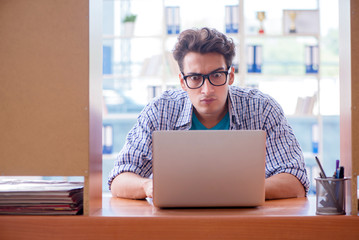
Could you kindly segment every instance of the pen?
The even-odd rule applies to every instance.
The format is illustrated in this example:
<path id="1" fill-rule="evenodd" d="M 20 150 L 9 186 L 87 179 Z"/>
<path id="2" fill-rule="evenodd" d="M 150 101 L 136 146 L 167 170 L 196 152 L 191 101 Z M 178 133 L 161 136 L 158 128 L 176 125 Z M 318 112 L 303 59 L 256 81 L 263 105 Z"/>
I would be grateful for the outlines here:
<path id="1" fill-rule="evenodd" d="M 325 179 L 322 183 L 322 185 L 329 195 L 331 199 L 335 205 L 338 210 L 340 209 L 340 206 L 336 198 L 335 197 L 333 190 L 330 185 Z M 320 162 L 320 161 L 316 155 L 315 158 L 315 159 L 320 169 L 320 177 L 323 179 L 327 178 L 323 168 Z"/>
<path id="2" fill-rule="evenodd" d="M 319 167 L 321 172 L 320 173 L 321 178 L 326 178 L 326 175 L 322 166 L 317 156 L 315 156 L 315 159 Z"/>
<path id="3" fill-rule="evenodd" d="M 335 178 L 338 179 L 344 178 L 344 168 L 345 167 L 341 166 L 337 168 L 336 171 Z"/>
<path id="4" fill-rule="evenodd" d="M 336 165 L 335 170 L 333 176 L 333 178 L 339 178 L 339 160 L 336 160 Z"/>
<path id="5" fill-rule="evenodd" d="M 335 174 L 334 177 L 335 178 L 337 179 L 340 178 L 340 168 L 336 168 Z"/>
<path id="6" fill-rule="evenodd" d="M 341 166 L 339 172 L 339 178 L 344 178 L 344 168 L 345 167 Z"/>

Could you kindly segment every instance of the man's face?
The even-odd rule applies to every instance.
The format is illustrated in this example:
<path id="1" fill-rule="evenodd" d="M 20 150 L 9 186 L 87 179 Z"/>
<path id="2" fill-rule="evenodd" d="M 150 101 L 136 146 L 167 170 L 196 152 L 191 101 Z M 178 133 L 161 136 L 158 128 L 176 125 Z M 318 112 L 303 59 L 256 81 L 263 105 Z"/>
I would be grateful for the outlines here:
<path id="1" fill-rule="evenodd" d="M 227 78 L 226 84 L 219 86 L 214 86 L 206 79 L 203 85 L 197 89 L 189 89 L 182 76 L 180 76 L 181 86 L 183 90 L 187 92 L 192 103 L 199 118 L 206 119 L 220 118 L 223 117 L 227 110 L 226 104 L 228 93 L 228 85 L 232 84 L 234 80 L 234 75 L 232 70 Z M 183 75 L 198 74 L 209 74 L 215 71 L 228 71 L 223 55 L 216 53 L 209 53 L 203 54 L 191 52 L 184 57 L 183 64 Z"/>

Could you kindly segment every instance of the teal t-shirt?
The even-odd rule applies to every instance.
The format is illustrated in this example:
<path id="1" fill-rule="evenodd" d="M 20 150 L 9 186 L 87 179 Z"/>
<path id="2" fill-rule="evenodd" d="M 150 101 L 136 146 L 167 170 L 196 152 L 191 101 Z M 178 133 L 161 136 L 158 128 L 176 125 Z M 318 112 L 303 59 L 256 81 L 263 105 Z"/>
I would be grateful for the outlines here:
<path id="1" fill-rule="evenodd" d="M 194 112 L 192 114 L 192 125 L 190 129 L 191 130 L 229 130 L 230 125 L 229 112 L 227 112 L 227 113 L 219 123 L 215 126 L 209 129 L 204 126 L 198 119 Z"/>

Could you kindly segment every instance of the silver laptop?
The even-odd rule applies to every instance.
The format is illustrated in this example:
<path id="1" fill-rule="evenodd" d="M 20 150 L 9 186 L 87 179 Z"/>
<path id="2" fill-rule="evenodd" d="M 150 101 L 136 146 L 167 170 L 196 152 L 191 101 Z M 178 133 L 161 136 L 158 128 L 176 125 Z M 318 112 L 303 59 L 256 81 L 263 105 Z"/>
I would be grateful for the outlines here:
<path id="1" fill-rule="evenodd" d="M 153 206 L 164 208 L 177 207 L 252 207 L 262 205 L 265 200 L 264 179 L 265 181 L 266 132 L 261 130 L 214 130 L 200 131 L 154 131 L 153 136 Z"/>

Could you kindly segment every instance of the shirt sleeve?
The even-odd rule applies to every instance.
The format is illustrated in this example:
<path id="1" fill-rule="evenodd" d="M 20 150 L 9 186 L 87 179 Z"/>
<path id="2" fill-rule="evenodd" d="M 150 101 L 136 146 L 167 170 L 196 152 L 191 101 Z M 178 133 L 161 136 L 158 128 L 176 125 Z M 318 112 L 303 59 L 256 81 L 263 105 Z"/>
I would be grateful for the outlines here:
<path id="1" fill-rule="evenodd" d="M 309 182 L 307 175 L 303 154 L 299 144 L 294 134 L 292 129 L 289 125 L 282 109 L 278 103 L 273 99 L 270 98 L 263 107 L 264 127 L 267 133 L 266 150 L 267 150 L 266 163 L 266 178 L 280 173 L 288 173 L 294 175 L 301 182 L 305 189 L 306 193 L 309 191 Z"/>
<path id="2" fill-rule="evenodd" d="M 108 182 L 109 188 L 111 188 L 111 184 L 114 178 L 118 175 L 123 172 L 132 172 L 139 175 L 143 177 L 149 177 L 152 172 L 152 133 L 155 129 L 156 124 L 157 120 L 157 114 L 156 107 L 150 103 L 140 114 L 134 127 L 131 129 L 126 138 L 126 141 L 124 146 L 120 152 L 109 175 Z"/>

